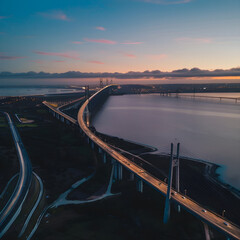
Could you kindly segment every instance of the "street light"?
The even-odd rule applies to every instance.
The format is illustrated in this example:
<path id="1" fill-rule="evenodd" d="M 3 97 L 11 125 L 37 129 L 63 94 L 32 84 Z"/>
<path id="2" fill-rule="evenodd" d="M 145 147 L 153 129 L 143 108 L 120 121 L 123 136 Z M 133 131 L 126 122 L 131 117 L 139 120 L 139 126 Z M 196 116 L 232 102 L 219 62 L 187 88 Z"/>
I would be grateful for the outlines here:
<path id="1" fill-rule="evenodd" d="M 227 211 L 223 210 L 222 213 L 222 217 L 225 217 L 225 212 Z"/>

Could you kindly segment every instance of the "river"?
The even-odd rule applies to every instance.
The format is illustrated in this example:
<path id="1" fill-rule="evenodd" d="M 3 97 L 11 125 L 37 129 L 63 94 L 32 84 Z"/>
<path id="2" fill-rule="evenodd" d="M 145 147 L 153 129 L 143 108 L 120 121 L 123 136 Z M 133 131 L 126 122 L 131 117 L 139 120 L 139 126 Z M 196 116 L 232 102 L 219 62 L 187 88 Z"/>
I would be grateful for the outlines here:
<path id="1" fill-rule="evenodd" d="M 240 166 L 240 101 L 236 105 L 235 101 L 211 100 L 206 100 L 195 98 L 181 98 L 161 96 L 158 94 L 147 94 L 145 95 L 132 95 L 110 96 L 102 108 L 98 113 L 93 120 L 93 124 L 99 132 L 150 145 L 158 148 L 160 152 L 169 153 L 171 142 L 175 143 L 180 142 L 180 155 L 203 160 L 215 163 L 221 166 L 218 171 L 221 175 L 221 179 L 225 182 L 239 189 L 240 189 L 240 176 L 239 172 Z M 240 96 L 239 92 L 233 96 Z"/>
<path id="2" fill-rule="evenodd" d="M 83 91 L 78 89 L 72 88 L 62 87 L 48 87 L 50 86 L 42 87 L 21 87 L 17 86 L 19 87 L 0 87 L 0 97 L 9 96 L 24 96 L 41 95 L 52 94 L 75 93 Z"/>

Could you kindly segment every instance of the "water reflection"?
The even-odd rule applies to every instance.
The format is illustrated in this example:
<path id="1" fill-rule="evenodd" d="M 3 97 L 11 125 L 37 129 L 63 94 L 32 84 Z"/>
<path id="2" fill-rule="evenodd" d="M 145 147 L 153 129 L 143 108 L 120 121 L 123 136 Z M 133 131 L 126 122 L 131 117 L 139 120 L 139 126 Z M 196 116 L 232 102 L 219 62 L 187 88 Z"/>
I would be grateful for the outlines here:
<path id="1" fill-rule="evenodd" d="M 103 108 L 94 119 L 93 124 L 98 131 L 108 134 L 143 143 L 157 147 L 161 152 L 169 152 L 170 143 L 176 141 L 181 142 L 181 154 L 189 157 L 207 160 L 218 164 L 224 166 L 224 181 L 240 189 L 240 178 L 239 174 L 240 164 L 240 106 L 237 104 L 231 104 L 216 102 L 205 102 L 201 100 L 166 97 L 162 97 L 158 95 L 125 95 L 123 96 L 113 96 L 108 99 Z"/>

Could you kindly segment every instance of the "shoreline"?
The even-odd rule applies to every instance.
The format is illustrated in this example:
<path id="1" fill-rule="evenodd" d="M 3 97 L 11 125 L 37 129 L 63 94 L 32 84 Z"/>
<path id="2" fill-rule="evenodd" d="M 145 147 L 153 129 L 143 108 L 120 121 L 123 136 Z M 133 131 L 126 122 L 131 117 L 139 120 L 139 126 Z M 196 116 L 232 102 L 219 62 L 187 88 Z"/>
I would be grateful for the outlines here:
<path id="1" fill-rule="evenodd" d="M 206 177 L 210 180 L 215 182 L 215 183 L 228 190 L 233 194 L 240 199 L 240 190 L 227 183 L 222 180 L 220 175 L 217 171 L 221 168 L 223 168 L 223 167 L 219 165 L 205 160 L 199 159 L 190 158 L 185 156 L 181 156 L 182 161 L 183 159 L 189 161 L 204 164 L 205 168 L 205 177 Z M 166 157 L 170 155 L 166 153 L 159 153 L 157 148 L 152 146 L 128 140 L 114 136 L 108 134 L 100 133 L 96 131 L 96 133 L 100 136 L 108 136 L 106 137 L 111 138 L 114 140 L 118 139 L 120 140 L 128 146 L 130 144 L 128 143 L 136 145 L 140 150 L 142 147 L 142 153 L 139 154 L 139 156 L 146 154 L 152 154 L 161 157 Z M 116 146 L 114 146 L 120 149 L 121 149 L 120 147 Z M 126 151 L 128 150 L 122 149 Z M 132 153 L 131 150 L 130 153 Z M 148 149 L 150 150 L 145 150 Z"/>
<path id="2" fill-rule="evenodd" d="M 33 94 L 35 93 L 31 94 L 31 93 L 29 94 L 25 93 L 17 95 L 0 95 L 0 99 L 3 98 L 10 98 L 27 97 L 36 97 L 51 96 L 58 95 L 56 96 L 63 95 L 67 95 L 72 94 L 83 93 L 84 91 L 79 89 L 75 89 L 75 91 L 71 91 L 70 92 L 71 88 L 66 89 L 62 88 L 57 87 L 59 88 L 53 88 L 54 89 L 60 89 L 64 91 L 56 92 L 51 92 L 43 93 L 37 94 L 39 93 Z M 42 88 L 37 88 L 41 90 L 42 89 L 51 89 L 51 88 L 47 88 L 46 87 Z M 27 89 L 29 88 L 25 88 L 23 89 Z M 30 89 L 34 89 L 36 88 L 32 88 Z"/>
<path id="3" fill-rule="evenodd" d="M 225 216 L 231 221 L 240 226 L 240 222 L 236 216 L 238 210 L 234 210 L 234 206 L 239 205 L 240 195 L 240 191 L 227 183 L 222 182 L 217 171 L 222 166 L 200 159 L 193 159 L 185 157 L 180 157 L 180 175 L 182 170 L 181 180 L 181 186 L 180 190 L 182 193 L 185 187 L 188 189 L 187 195 L 196 200 L 198 199 L 200 204 L 216 212 L 221 215 L 222 209 L 229 208 L 225 211 L 229 212 Z M 110 144 L 124 154 L 130 157 L 132 161 L 146 167 L 146 171 L 150 171 L 156 178 L 159 173 L 159 179 L 168 177 L 169 161 L 169 154 L 164 155 L 157 153 L 157 148 L 134 142 L 124 139 L 97 132 L 94 133 L 103 140 Z M 143 161 L 135 160 L 140 157 Z M 119 141 L 121 142 L 121 146 L 117 146 Z M 164 171 L 165 176 L 161 175 Z M 213 197 L 209 197 L 211 193 Z M 144 163 L 150 164 L 148 166 Z M 135 145 L 137 149 L 134 149 Z"/>

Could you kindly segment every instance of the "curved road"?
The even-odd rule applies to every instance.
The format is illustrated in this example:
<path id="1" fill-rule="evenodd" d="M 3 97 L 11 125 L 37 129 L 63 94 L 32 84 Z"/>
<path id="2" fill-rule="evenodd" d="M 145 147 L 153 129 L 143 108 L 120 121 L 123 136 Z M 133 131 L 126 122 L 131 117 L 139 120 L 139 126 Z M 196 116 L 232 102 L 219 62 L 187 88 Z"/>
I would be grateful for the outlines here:
<path id="1" fill-rule="evenodd" d="M 167 184 L 153 176 L 149 173 L 139 166 L 135 164 L 112 148 L 96 136 L 94 134 L 86 125 L 84 119 L 84 115 L 85 109 L 90 101 L 100 92 L 113 85 L 109 85 L 102 89 L 89 98 L 89 101 L 85 101 L 85 102 L 80 109 L 78 115 L 78 122 L 80 127 L 89 138 L 97 145 L 112 157 L 133 173 L 160 192 L 166 197 L 167 191 Z M 229 237 L 240 240 L 240 228 L 229 222 L 225 219 L 213 212 L 203 210 L 203 207 L 196 202 L 180 193 L 176 193 L 170 197 L 172 200 L 180 205 L 188 211 L 205 222 L 216 228 L 225 234 Z"/>
<path id="2" fill-rule="evenodd" d="M 78 123 L 80 127 L 85 134 L 90 139 L 99 147 L 109 155 L 123 165 L 127 169 L 132 172 L 145 182 L 147 183 L 157 190 L 166 197 L 167 191 L 167 184 L 153 176 L 147 172 L 140 166 L 131 161 L 126 157 L 112 148 L 95 135 L 87 126 L 84 120 L 85 109 L 90 101 L 100 92 L 112 86 L 112 85 L 105 87 L 90 97 L 89 100 L 85 101 L 78 113 Z M 171 191 L 176 194 L 171 195 L 171 200 L 180 205 L 189 212 L 197 217 L 201 220 L 212 226 L 220 231 L 227 236 L 231 238 L 240 240 L 240 228 L 234 224 L 229 222 L 225 219 L 219 215 L 215 213 L 208 210 L 204 210 L 202 206 L 196 202 L 180 193 L 176 193 L 173 189 Z M 42 103 L 56 113 L 68 120 L 76 126 L 77 121 L 76 120 L 61 112 L 60 110 L 53 107 L 47 102 Z"/>
<path id="3" fill-rule="evenodd" d="M 10 128 L 13 138 L 17 152 L 20 166 L 20 172 L 17 184 L 12 195 L 7 203 L 3 209 L 0 213 L 0 239 L 10 227 L 17 217 L 21 211 L 22 206 L 25 199 L 28 193 L 31 184 L 32 176 L 32 167 L 27 153 L 22 142 L 19 134 L 9 114 L 5 112 L 4 113 L 8 121 L 8 124 Z"/>

